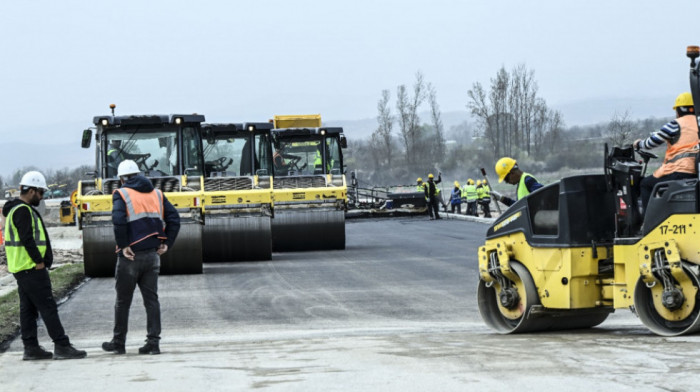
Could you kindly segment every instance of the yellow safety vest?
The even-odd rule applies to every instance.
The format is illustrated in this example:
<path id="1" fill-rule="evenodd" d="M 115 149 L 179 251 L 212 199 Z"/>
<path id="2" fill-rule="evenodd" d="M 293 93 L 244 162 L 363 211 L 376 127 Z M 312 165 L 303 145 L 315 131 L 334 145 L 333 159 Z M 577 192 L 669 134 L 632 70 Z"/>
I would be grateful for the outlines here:
<path id="1" fill-rule="evenodd" d="M 47 243 L 46 234 L 36 212 L 28 205 L 23 203 L 13 207 L 7 217 L 5 224 L 4 240 L 9 272 L 14 273 L 34 268 L 36 264 L 31 258 L 20 240 L 18 232 L 13 221 L 13 216 L 15 212 L 19 208 L 25 207 L 29 209 L 32 219 L 32 231 L 35 242 L 42 257 L 46 255 Z"/>

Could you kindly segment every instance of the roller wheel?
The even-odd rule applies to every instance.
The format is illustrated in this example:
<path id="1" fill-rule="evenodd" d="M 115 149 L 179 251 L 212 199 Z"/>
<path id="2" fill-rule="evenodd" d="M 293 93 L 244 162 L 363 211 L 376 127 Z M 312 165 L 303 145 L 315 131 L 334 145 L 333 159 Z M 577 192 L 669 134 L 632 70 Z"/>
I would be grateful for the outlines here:
<path id="1" fill-rule="evenodd" d="M 541 306 L 536 287 L 532 278 L 526 267 L 520 263 L 514 261 L 509 264 L 519 279 L 512 284 L 518 289 L 519 301 L 517 305 L 509 309 L 501 306 L 495 285 L 487 288 L 484 281 L 480 280 L 477 290 L 479 311 L 486 324 L 498 332 L 504 334 L 543 331 L 551 331 L 590 328 L 601 324 L 614 309 L 610 308 L 562 309 L 546 309 Z"/>
<path id="2" fill-rule="evenodd" d="M 532 307 L 540 303 L 536 288 L 532 278 L 526 267 L 518 262 L 513 261 L 509 264 L 519 280 L 512 283 L 517 290 L 519 298 L 517 305 L 508 310 L 500 305 L 495 283 L 492 287 L 486 287 L 486 283 L 482 280 L 479 281 L 477 293 L 479 310 L 482 317 L 486 324 L 498 332 L 506 334 L 507 333 L 526 332 L 532 327 L 528 321 L 528 314 Z"/>
<path id="3" fill-rule="evenodd" d="M 685 262 L 682 270 L 689 279 L 690 284 L 684 288 L 683 293 L 686 297 L 680 308 L 671 312 L 658 302 L 659 289 L 655 290 L 648 288 L 644 281 L 640 278 L 636 285 L 634 295 L 634 302 L 637 313 L 643 324 L 656 334 L 663 336 L 676 336 L 694 333 L 700 330 L 700 279 Z"/>
<path id="4" fill-rule="evenodd" d="M 235 216 L 227 215 L 217 216 L 213 215 L 206 218 L 204 229 L 203 241 L 204 259 L 208 262 L 253 261 L 260 260 L 272 260 L 271 220 L 269 216 Z"/>
<path id="5" fill-rule="evenodd" d="M 173 248 L 161 256 L 161 264 L 160 273 L 164 275 L 193 274 L 201 274 L 203 270 L 202 233 L 202 226 L 200 223 L 191 221 L 181 221 L 181 225 L 179 233 L 175 241 Z"/>
<path id="6" fill-rule="evenodd" d="M 92 277 L 114 277 L 117 258 L 115 251 L 114 233 L 112 224 L 103 225 L 85 226 L 83 229 L 83 243 L 84 265 L 85 275 Z"/>

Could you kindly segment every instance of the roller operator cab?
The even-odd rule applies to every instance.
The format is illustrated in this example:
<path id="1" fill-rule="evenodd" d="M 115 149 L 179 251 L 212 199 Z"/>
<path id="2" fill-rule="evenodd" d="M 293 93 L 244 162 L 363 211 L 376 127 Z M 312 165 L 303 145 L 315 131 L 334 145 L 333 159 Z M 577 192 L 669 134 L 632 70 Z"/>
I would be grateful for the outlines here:
<path id="1" fill-rule="evenodd" d="M 601 323 L 614 309 L 627 308 L 633 310 L 648 329 L 657 335 L 672 336 L 694 333 L 700 330 L 700 192 L 698 178 L 661 182 L 656 185 L 643 215 L 639 208 L 640 182 L 646 171 L 647 163 L 656 156 L 643 151 L 635 151 L 630 147 L 605 149 L 605 174 L 570 177 L 539 189 L 511 206 L 488 230 L 485 244 L 478 249 L 479 280 L 477 292 L 479 309 L 485 323 L 500 333 L 510 333 L 592 327 Z M 699 65 L 694 61 L 699 51 L 694 47 L 691 65 L 690 82 L 696 109 L 700 98 Z"/>
<path id="2" fill-rule="evenodd" d="M 204 149 L 205 169 L 203 200 L 204 218 L 204 257 L 206 261 L 270 260 L 272 251 L 271 231 L 272 167 L 272 152 L 270 131 L 273 124 L 265 123 L 247 123 L 245 124 L 203 124 L 202 128 Z"/>
<path id="3" fill-rule="evenodd" d="M 273 214 L 272 227 L 273 249 L 279 251 L 332 249 L 345 249 L 345 214 L 347 203 L 347 187 L 344 171 L 342 149 L 348 146 L 341 127 L 322 127 L 320 116 L 314 114 L 306 116 L 275 116 L 274 128 L 271 132 L 273 144 Z"/>
<path id="4" fill-rule="evenodd" d="M 156 189 L 160 189 L 179 212 L 181 220 L 181 228 L 173 248 L 161 257 L 161 274 L 202 273 L 202 230 L 201 191 L 205 167 L 203 157 L 200 123 L 204 121 L 204 115 L 183 115 L 96 116 L 93 120 L 95 128 L 87 129 L 83 132 L 82 147 L 89 148 L 95 130 L 96 147 L 95 152 L 96 171 L 92 174 L 94 179 L 80 181 L 76 198 L 79 225 L 83 232 L 83 244 L 86 276 L 113 276 L 116 263 L 116 245 L 111 221 L 112 193 L 121 185 L 117 173 L 118 164 L 125 159 L 135 160 L 142 174 L 150 179 Z"/>

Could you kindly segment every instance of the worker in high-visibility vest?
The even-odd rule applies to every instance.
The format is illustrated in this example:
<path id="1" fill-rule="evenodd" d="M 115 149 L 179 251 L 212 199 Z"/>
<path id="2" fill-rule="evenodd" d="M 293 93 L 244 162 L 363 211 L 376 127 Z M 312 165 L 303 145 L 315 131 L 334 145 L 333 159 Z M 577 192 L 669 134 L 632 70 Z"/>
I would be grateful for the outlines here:
<path id="1" fill-rule="evenodd" d="M 53 261 L 53 255 L 49 237 L 42 218 L 34 207 L 39 206 L 44 194 L 48 190 L 44 176 L 36 171 L 29 171 L 20 180 L 20 197 L 7 202 L 3 207 L 3 214 L 6 218 L 5 223 L 4 237 L 8 271 L 12 273 L 16 280 L 20 306 L 20 333 L 24 347 L 23 360 L 62 359 L 76 359 L 86 357 L 86 352 L 74 348 L 64 330 L 59 317 L 57 305 L 54 299 L 48 271 Z M 47 351 L 39 345 L 37 334 L 37 320 L 40 314 L 54 345 L 54 352 Z"/>
<path id="2" fill-rule="evenodd" d="M 455 180 L 454 187 L 452 191 L 450 196 L 451 212 L 454 213 L 456 208 L 459 215 L 461 213 L 462 195 L 459 182 Z"/>
<path id="3" fill-rule="evenodd" d="M 467 205 L 467 209 L 466 214 L 473 216 L 478 216 L 477 207 L 477 203 L 478 199 L 476 186 L 473 179 L 469 178 L 463 190 L 463 194 L 465 197 Z"/>
<path id="4" fill-rule="evenodd" d="M 112 218 L 118 254 L 115 276 L 116 280 L 115 287 L 116 295 L 114 328 L 112 341 L 102 343 L 102 350 L 119 354 L 125 354 L 125 344 L 128 327 L 129 310 L 136 285 L 140 289 L 146 311 L 147 323 L 147 343 L 139 349 L 139 354 L 160 354 L 159 343 L 161 330 L 160 307 L 157 291 L 158 276 L 160 267 L 160 256 L 171 248 L 180 229 L 180 219 L 177 211 L 160 190 L 154 188 L 150 180 L 140 174 L 139 166 L 133 160 L 125 160 L 118 166 L 118 173 L 122 186 L 113 193 L 112 202 Z"/>
<path id="5" fill-rule="evenodd" d="M 491 218 L 490 207 L 491 198 L 490 195 L 490 188 L 488 184 L 485 180 L 483 182 L 479 180 L 477 184 L 478 204 L 481 205 L 483 213 L 485 218 Z"/>

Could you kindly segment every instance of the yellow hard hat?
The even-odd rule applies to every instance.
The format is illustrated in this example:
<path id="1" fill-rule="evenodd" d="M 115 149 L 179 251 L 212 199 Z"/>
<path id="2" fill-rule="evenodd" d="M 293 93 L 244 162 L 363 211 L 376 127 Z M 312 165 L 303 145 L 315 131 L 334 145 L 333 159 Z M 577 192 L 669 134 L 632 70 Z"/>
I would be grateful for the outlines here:
<path id="1" fill-rule="evenodd" d="M 481 180 L 477 180 L 476 183 L 477 186 L 482 184 Z"/>
<path id="2" fill-rule="evenodd" d="M 416 181 L 418 182 L 422 182 L 423 181 L 421 177 L 418 177 Z"/>
<path id="3" fill-rule="evenodd" d="M 513 168 L 516 164 L 516 160 L 512 158 L 508 157 L 503 157 L 497 161 L 495 166 L 495 170 L 499 178 L 499 183 L 503 181 L 507 175 Z"/>
<path id="4" fill-rule="evenodd" d="M 433 174 L 431 172 L 428 176 L 429 180 L 431 178 L 434 178 Z"/>
<path id="5" fill-rule="evenodd" d="M 684 92 L 680 94 L 676 97 L 675 104 L 673 107 L 674 110 L 679 107 L 692 106 L 694 105 L 693 100 L 691 93 L 687 92 Z"/>
<path id="6" fill-rule="evenodd" d="M 460 187 L 460 185 L 458 181 L 454 181 L 454 186 L 456 187 Z"/>
<path id="7" fill-rule="evenodd" d="M 467 184 L 470 185 L 474 184 L 473 178 L 472 180 L 471 178 L 467 180 Z"/>

